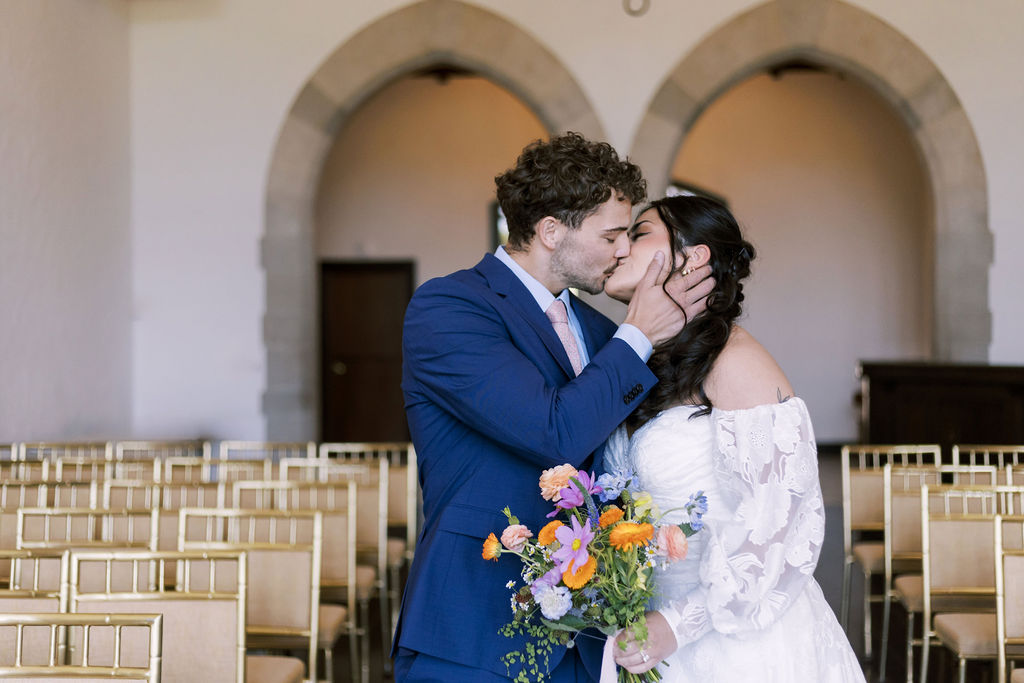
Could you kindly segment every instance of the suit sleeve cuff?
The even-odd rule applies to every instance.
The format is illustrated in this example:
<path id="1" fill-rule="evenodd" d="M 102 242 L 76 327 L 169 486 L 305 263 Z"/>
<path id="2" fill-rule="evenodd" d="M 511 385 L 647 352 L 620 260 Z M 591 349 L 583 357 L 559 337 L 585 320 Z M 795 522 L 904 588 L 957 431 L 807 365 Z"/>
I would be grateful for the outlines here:
<path id="1" fill-rule="evenodd" d="M 645 364 L 648 361 L 653 351 L 653 347 L 651 343 L 643 332 L 633 325 L 624 323 L 617 330 L 614 337 L 622 340 L 628 344 Z"/>

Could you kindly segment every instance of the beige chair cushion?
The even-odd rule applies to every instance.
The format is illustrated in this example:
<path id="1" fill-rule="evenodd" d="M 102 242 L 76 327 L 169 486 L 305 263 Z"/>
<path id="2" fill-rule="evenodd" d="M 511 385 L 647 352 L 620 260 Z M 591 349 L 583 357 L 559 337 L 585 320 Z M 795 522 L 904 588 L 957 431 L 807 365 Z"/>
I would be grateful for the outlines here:
<path id="1" fill-rule="evenodd" d="M 321 604 L 319 608 L 318 637 L 320 648 L 333 648 L 348 617 L 348 611 L 346 607 L 340 605 L 326 604 Z"/>
<path id="2" fill-rule="evenodd" d="M 895 578 L 893 584 L 897 599 L 909 613 L 919 613 L 923 612 L 923 577 L 920 575 L 906 574 Z"/>
<path id="3" fill-rule="evenodd" d="M 305 670 L 302 660 L 293 657 L 262 655 L 246 655 L 246 683 L 302 683 Z"/>
<path id="4" fill-rule="evenodd" d="M 852 549 L 852 553 L 857 563 L 862 567 L 865 572 L 875 574 L 884 572 L 884 545 L 880 542 L 866 542 L 854 544 Z"/>
<path id="5" fill-rule="evenodd" d="M 388 538 L 386 550 L 387 554 L 387 563 L 389 567 L 400 566 L 404 560 L 406 549 L 406 543 L 405 539 L 393 538 Z"/>
<path id="6" fill-rule="evenodd" d="M 955 613 L 937 614 L 934 620 L 934 629 L 937 636 L 944 645 L 955 652 L 958 656 L 973 657 L 997 657 L 997 630 L 996 615 L 992 614 Z"/>
<path id="7" fill-rule="evenodd" d="M 1013 671 L 1010 678 L 1010 683 L 1024 683 L 1024 668 L 1018 668 Z"/>

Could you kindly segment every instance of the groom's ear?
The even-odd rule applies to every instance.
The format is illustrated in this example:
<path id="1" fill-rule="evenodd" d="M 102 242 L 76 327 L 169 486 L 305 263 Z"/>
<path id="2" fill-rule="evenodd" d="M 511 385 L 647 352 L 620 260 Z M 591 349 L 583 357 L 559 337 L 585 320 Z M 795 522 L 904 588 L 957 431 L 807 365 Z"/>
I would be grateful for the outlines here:
<path id="1" fill-rule="evenodd" d="M 557 247 L 561 240 L 564 232 L 567 228 L 562 222 L 551 216 L 547 216 L 538 221 L 535 227 L 536 237 L 543 246 L 552 251 Z"/>

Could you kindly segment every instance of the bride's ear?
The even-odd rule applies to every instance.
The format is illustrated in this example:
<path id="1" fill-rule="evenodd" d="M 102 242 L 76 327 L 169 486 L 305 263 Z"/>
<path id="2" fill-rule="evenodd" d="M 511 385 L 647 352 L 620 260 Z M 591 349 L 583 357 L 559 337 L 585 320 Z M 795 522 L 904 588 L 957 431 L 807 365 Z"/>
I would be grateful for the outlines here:
<path id="1" fill-rule="evenodd" d="M 710 262 L 710 249 L 707 245 L 701 244 L 700 245 L 690 246 L 683 248 L 686 255 L 686 268 L 692 270 L 700 267 Z"/>

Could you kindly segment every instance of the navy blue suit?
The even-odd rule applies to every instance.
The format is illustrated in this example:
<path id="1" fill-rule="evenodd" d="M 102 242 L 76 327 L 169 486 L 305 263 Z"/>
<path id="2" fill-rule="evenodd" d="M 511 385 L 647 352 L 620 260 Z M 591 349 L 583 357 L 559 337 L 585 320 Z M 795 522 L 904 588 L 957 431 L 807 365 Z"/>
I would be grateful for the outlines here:
<path id="1" fill-rule="evenodd" d="M 409 675 L 410 680 L 473 680 L 465 668 L 488 671 L 478 679 L 508 675 L 501 656 L 524 645 L 497 632 L 511 618 L 509 580 L 519 581 L 520 560 L 509 554 L 494 562 L 481 559 L 482 542 L 491 531 L 498 536 L 508 523 L 501 510 L 506 504 L 536 535 L 553 506 L 541 498 L 538 481 L 541 471 L 563 463 L 599 470 L 604 441 L 654 385 L 656 378 L 628 344 L 612 337 L 617 326 L 577 298 L 572 299 L 591 361 L 577 378 L 557 334 L 534 298 L 509 268 L 490 254 L 474 268 L 429 281 L 418 289 L 407 308 L 403 337 L 403 388 L 410 431 L 417 451 L 425 520 L 405 591 L 394 650 L 427 654 L 435 667 L 453 664 L 449 674 Z M 594 679 L 599 673 L 601 641 L 581 654 Z M 567 650 L 558 647 L 550 659 L 554 670 Z M 405 675 L 405 666 L 395 666 L 399 676 Z"/>

